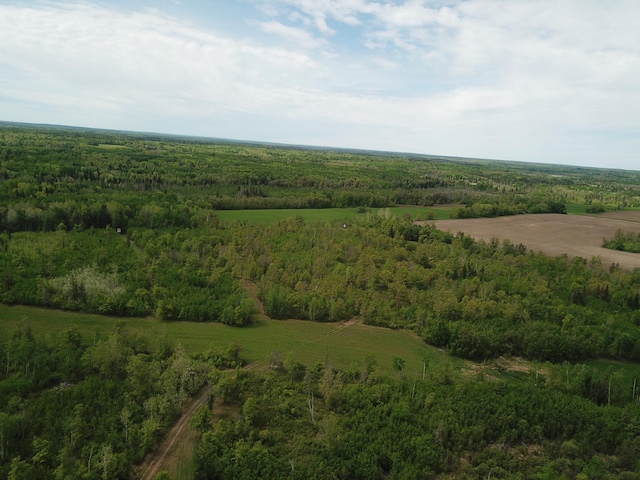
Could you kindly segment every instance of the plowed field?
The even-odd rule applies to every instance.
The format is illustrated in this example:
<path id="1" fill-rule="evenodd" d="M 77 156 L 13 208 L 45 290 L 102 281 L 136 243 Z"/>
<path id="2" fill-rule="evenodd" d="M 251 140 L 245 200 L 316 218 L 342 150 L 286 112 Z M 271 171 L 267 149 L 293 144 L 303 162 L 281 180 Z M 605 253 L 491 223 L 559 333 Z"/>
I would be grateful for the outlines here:
<path id="1" fill-rule="evenodd" d="M 624 212 L 613 212 L 596 216 L 561 215 L 557 214 L 523 215 L 494 218 L 470 219 L 440 220 L 434 222 L 437 228 L 453 233 L 462 232 L 478 240 L 490 241 L 494 237 L 500 240 L 508 239 L 514 244 L 524 244 L 529 250 L 540 251 L 548 255 L 555 256 L 566 254 L 570 257 L 580 256 L 588 260 L 595 256 L 600 257 L 603 266 L 607 267 L 613 263 L 618 263 L 622 268 L 631 269 L 640 267 L 640 254 L 623 252 L 602 248 L 603 238 L 612 238 L 618 229 L 640 233 L 640 212 L 632 211 Z"/>

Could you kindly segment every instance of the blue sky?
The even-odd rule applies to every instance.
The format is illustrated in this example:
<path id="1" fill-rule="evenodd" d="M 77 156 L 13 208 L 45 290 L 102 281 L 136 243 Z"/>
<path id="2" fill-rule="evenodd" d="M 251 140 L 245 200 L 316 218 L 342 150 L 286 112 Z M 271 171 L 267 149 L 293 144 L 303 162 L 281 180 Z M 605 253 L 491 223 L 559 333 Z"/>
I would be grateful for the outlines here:
<path id="1" fill-rule="evenodd" d="M 640 3 L 636 0 L 393 0 L 176 0 L 82 1 L 0 0 L 0 120 L 57 124 L 207 136 L 248 140 L 618 168 L 640 170 Z"/>

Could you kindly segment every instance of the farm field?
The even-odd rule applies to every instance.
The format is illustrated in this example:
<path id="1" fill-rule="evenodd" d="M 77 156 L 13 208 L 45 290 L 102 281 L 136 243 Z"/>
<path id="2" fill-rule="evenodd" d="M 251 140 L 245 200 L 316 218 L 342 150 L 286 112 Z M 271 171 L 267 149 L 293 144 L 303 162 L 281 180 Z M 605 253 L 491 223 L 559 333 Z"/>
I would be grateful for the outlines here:
<path id="1" fill-rule="evenodd" d="M 611 238 L 618 229 L 640 233 L 640 212 L 630 211 L 594 216 L 586 216 L 551 214 L 533 214 L 494 218 L 440 220 L 434 221 L 436 228 L 453 233 L 462 232 L 478 240 L 490 241 L 494 237 L 500 240 L 508 240 L 515 244 L 525 244 L 528 249 L 542 252 L 548 255 L 555 256 L 566 254 L 571 257 L 579 256 L 588 260 L 595 256 L 599 256 L 604 266 L 617 262 L 622 268 L 631 269 L 640 267 L 640 255 L 632 253 L 616 251 L 600 247 L 604 238 Z"/>
<path id="2" fill-rule="evenodd" d="M 611 246 L 631 252 L 640 229 L 639 173 L 479 160 L 234 143 L 141 134 L 11 126 L 0 130 L 0 403 L 0 478 L 139 478 L 136 466 L 171 470 L 172 478 L 637 478 L 640 471 L 640 289 L 637 278 L 640 255 L 602 249 L 603 238 L 613 238 Z M 175 434 L 158 444 L 173 422 Z M 160 444 L 152 461 L 142 462 Z M 571 261 L 577 255 L 591 261 Z"/>

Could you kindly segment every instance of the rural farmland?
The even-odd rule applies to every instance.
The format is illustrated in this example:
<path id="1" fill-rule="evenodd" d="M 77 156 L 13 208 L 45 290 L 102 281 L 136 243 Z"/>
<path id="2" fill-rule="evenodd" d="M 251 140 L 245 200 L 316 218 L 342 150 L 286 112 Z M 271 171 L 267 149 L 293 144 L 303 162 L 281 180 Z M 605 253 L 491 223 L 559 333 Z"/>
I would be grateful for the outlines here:
<path id="1" fill-rule="evenodd" d="M 305 479 L 464 478 L 638 478 L 640 439 L 634 426 L 640 424 L 640 290 L 633 232 L 639 232 L 640 180 L 638 173 L 479 160 L 288 147 L 11 124 L 0 131 L 0 437 L 0 478 L 159 479 L 278 478 Z M 601 249 L 601 241 L 621 229 L 630 234 L 611 245 L 623 251 Z M 605 269 L 592 256 L 624 268 Z"/>
<path id="2" fill-rule="evenodd" d="M 640 233 L 640 212 L 613 212 L 609 214 L 594 216 L 547 214 L 532 214 L 493 218 L 437 220 L 434 223 L 439 229 L 453 233 L 461 232 L 478 240 L 490 241 L 493 237 L 502 241 L 507 240 L 514 244 L 523 244 L 530 250 L 539 251 L 551 256 L 558 256 L 566 254 L 570 257 L 582 257 L 589 261 L 594 257 L 599 257 L 603 265 L 607 267 L 612 264 L 617 264 L 622 268 L 631 270 L 640 267 L 640 254 L 612 250 L 601 247 L 604 238 L 610 238 L 619 230 Z M 423 224 L 427 222 L 417 222 Z"/>

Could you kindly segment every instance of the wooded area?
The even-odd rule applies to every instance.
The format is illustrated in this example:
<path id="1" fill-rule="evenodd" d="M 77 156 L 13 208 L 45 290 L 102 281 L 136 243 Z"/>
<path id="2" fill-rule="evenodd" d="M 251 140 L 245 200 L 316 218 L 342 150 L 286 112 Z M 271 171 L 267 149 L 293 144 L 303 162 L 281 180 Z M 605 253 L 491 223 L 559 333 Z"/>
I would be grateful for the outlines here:
<path id="1" fill-rule="evenodd" d="M 0 451 L 0 476 L 20 478 L 125 478 L 178 411 L 182 401 L 207 382 L 215 386 L 217 399 L 240 412 L 221 419 L 213 404 L 198 417 L 203 435 L 196 459 L 199 478 L 297 478 L 412 478 L 450 473 L 465 478 L 504 478 L 513 471 L 539 478 L 601 478 L 606 474 L 635 479 L 640 472 L 640 419 L 636 388 L 582 370 L 575 362 L 604 358 L 637 362 L 640 358 L 640 271 L 602 267 L 598 258 L 549 257 L 506 241 L 481 241 L 415 224 L 412 217 L 392 215 L 394 205 L 462 204 L 453 215 L 459 218 L 567 211 L 571 205 L 607 210 L 640 207 L 640 173 L 634 172 L 368 152 L 289 148 L 180 137 L 2 124 L 0 132 L 0 302 L 123 316 L 153 316 L 168 321 L 220 322 L 238 328 L 252 323 L 256 310 L 244 287 L 254 283 L 268 317 L 333 323 L 357 318 L 370 325 L 412 330 L 429 344 L 463 358 L 480 361 L 506 356 L 566 365 L 566 382 L 550 373 L 517 379 L 464 379 L 450 372 L 434 371 L 419 381 L 406 376 L 399 361 L 397 379 L 375 376 L 375 359 L 365 359 L 352 371 L 336 371 L 326 362 L 314 367 L 289 360 L 274 364 L 273 373 L 220 372 L 216 369 L 242 363 L 236 351 L 204 353 L 193 359 L 166 339 L 131 336 L 123 324 L 106 338 L 83 338 L 75 331 L 46 339 L 23 324 L 0 342 Z M 300 216 L 265 224 L 218 219 L 219 209 L 322 208 L 361 207 L 361 216 L 309 223 Z M 629 239 L 620 231 L 609 248 L 629 249 Z"/>

